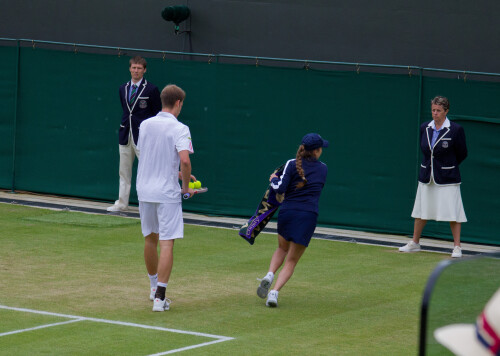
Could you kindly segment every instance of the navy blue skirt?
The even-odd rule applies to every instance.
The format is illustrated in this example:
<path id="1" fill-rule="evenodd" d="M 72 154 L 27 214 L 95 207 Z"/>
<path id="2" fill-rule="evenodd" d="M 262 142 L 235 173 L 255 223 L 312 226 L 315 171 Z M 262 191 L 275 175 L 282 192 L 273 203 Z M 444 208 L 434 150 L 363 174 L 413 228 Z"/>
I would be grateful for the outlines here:
<path id="1" fill-rule="evenodd" d="M 316 227 L 318 215 L 315 212 L 288 209 L 284 210 L 280 210 L 278 217 L 278 234 L 287 240 L 307 247 L 308 246 Z"/>

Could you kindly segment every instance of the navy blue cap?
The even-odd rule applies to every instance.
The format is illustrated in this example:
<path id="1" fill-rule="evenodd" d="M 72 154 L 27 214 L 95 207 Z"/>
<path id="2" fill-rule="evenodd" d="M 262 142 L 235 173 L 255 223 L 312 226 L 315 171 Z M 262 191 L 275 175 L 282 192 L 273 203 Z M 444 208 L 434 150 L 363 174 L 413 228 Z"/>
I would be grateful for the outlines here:
<path id="1" fill-rule="evenodd" d="M 310 133 L 305 135 L 302 139 L 302 145 L 304 145 L 305 150 L 309 151 L 314 150 L 321 147 L 328 147 L 329 143 L 328 141 L 323 139 L 319 134 L 315 133 Z"/>

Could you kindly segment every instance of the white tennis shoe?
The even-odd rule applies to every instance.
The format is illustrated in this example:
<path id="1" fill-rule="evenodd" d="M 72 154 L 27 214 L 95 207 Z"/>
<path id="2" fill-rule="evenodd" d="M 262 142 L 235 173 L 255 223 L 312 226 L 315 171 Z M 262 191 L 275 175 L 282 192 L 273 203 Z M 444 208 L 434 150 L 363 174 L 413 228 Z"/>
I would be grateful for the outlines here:
<path id="1" fill-rule="evenodd" d="M 277 307 L 278 305 L 277 298 L 278 300 L 278 294 L 279 292 L 275 290 L 271 290 L 268 295 L 267 297 L 266 306 L 271 307 Z"/>
<path id="2" fill-rule="evenodd" d="M 399 248 L 399 251 L 402 252 L 418 252 L 422 249 L 421 248 L 420 244 L 416 244 L 415 242 L 411 241 L 409 243 L 404 246 Z"/>
<path id="3" fill-rule="evenodd" d="M 149 299 L 152 301 L 154 301 L 156 292 L 156 287 L 152 287 L 150 290 L 150 294 Z"/>
<path id="4" fill-rule="evenodd" d="M 268 294 L 269 289 L 271 286 L 272 282 L 271 278 L 270 280 L 267 276 L 261 279 L 257 279 L 261 281 L 259 286 L 257 289 L 257 295 L 261 298 L 266 298 L 266 297 Z"/>
<path id="5" fill-rule="evenodd" d="M 128 207 L 116 204 L 115 204 L 105 209 L 109 212 L 113 212 L 126 211 Z"/>
<path id="6" fill-rule="evenodd" d="M 455 246 L 451 255 L 452 258 L 461 258 L 462 256 L 462 250 L 460 246 Z"/>
<path id="7" fill-rule="evenodd" d="M 167 298 L 164 299 L 166 300 L 162 300 L 158 298 L 155 298 L 154 300 L 154 304 L 152 310 L 152 311 L 157 312 L 169 311 L 169 306 L 171 302 L 171 300 Z"/>

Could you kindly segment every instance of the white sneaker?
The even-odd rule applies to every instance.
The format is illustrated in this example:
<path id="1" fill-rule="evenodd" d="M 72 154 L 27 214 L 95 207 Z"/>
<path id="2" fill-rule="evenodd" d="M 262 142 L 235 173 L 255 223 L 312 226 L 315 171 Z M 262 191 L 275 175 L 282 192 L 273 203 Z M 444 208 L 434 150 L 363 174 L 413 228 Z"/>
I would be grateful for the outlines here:
<path id="1" fill-rule="evenodd" d="M 267 297 L 266 306 L 271 307 L 277 307 L 278 305 L 277 301 L 279 292 L 274 290 L 271 290 L 268 295 Z"/>
<path id="2" fill-rule="evenodd" d="M 462 256 L 462 250 L 460 246 L 455 246 L 451 255 L 452 258 L 461 258 Z"/>
<path id="3" fill-rule="evenodd" d="M 169 310 L 169 306 L 171 302 L 171 300 L 167 298 L 164 299 L 166 300 L 162 300 L 158 298 L 154 298 L 154 303 L 152 311 L 159 312 L 167 311 Z"/>
<path id="4" fill-rule="evenodd" d="M 150 294 L 149 298 L 152 302 L 155 298 L 156 290 L 156 287 L 152 287 L 150 290 Z"/>
<path id="5" fill-rule="evenodd" d="M 417 252 L 421 250 L 420 244 L 416 244 L 415 242 L 411 241 L 409 243 L 404 246 L 399 248 L 399 251 L 402 252 Z"/>
<path id="6" fill-rule="evenodd" d="M 268 294 L 269 289 L 271 286 L 272 282 L 267 276 L 262 279 L 257 279 L 261 281 L 259 286 L 257 289 L 257 295 L 261 298 L 266 298 L 266 297 Z"/>
<path id="7" fill-rule="evenodd" d="M 115 204 L 105 209 L 109 212 L 116 212 L 123 211 L 128 210 L 126 209 L 128 208 L 121 205 L 117 205 Z"/>

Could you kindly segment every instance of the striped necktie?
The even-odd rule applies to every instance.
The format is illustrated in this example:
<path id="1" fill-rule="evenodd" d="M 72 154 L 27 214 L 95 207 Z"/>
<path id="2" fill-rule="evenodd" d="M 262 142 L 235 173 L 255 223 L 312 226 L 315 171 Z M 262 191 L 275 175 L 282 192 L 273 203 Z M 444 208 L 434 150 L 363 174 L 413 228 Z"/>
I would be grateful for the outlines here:
<path id="1" fill-rule="evenodd" d="M 132 86 L 132 90 L 130 96 L 130 104 L 133 105 L 135 101 L 137 93 L 137 87 L 138 89 L 137 85 L 133 84 Z"/>

